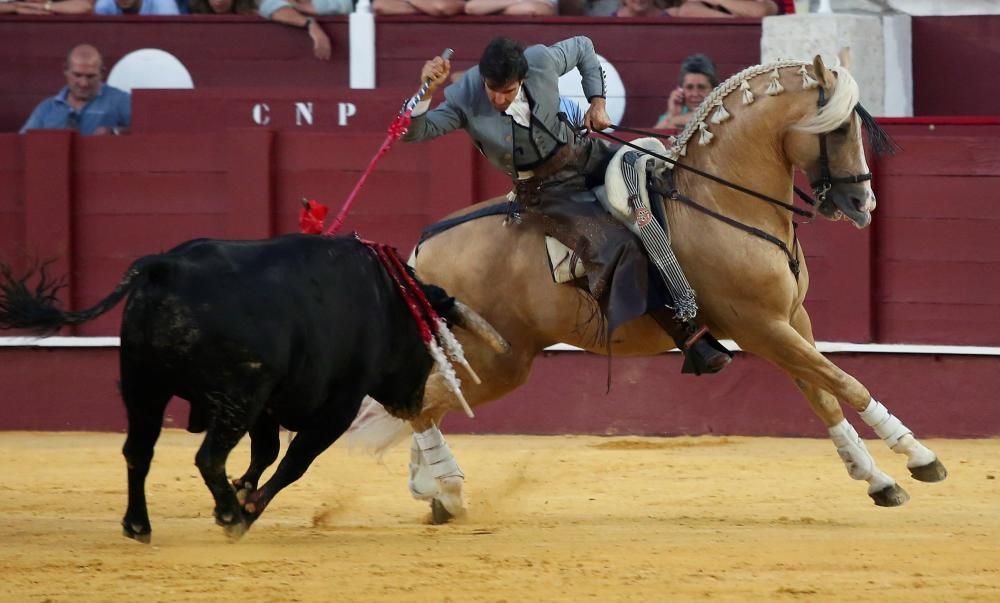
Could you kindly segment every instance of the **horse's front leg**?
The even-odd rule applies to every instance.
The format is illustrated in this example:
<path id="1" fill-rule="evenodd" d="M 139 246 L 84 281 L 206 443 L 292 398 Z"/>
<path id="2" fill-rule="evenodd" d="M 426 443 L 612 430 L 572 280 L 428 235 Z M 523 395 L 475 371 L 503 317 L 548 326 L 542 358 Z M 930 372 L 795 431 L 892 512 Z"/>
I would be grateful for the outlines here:
<path id="1" fill-rule="evenodd" d="M 890 449 L 907 457 L 907 465 L 912 477 L 920 481 L 929 482 L 942 481 L 947 475 L 947 470 L 932 451 L 919 442 L 910 430 L 880 402 L 874 399 L 863 385 L 855 379 L 828 361 L 827 362 L 834 372 L 839 372 L 842 376 L 833 382 L 847 381 L 852 382 L 850 391 L 857 392 L 852 398 L 843 398 L 858 412 L 864 422 L 869 425 Z M 839 415 L 840 408 L 835 398 L 825 392 L 835 392 L 829 388 L 824 392 L 813 393 L 797 381 L 817 413 L 824 418 L 821 408 L 835 407 Z M 815 343 L 808 314 L 804 307 L 799 306 L 792 318 L 791 326 L 815 349 Z M 834 424 L 828 422 L 826 426 L 830 427 Z M 824 402 L 823 395 L 828 398 Z"/>
<path id="2" fill-rule="evenodd" d="M 795 315 L 794 324 L 775 322 L 767 324 L 763 330 L 745 337 L 739 343 L 745 349 L 769 360 L 790 374 L 808 399 L 814 411 L 823 421 L 851 477 L 869 482 L 868 492 L 878 506 L 897 506 L 906 502 L 908 496 L 889 475 L 879 469 L 854 428 L 843 415 L 837 399 L 844 400 L 861 413 L 863 420 L 872 425 L 873 413 L 866 412 L 874 401 L 867 389 L 854 378 L 834 365 L 816 350 L 807 313 L 801 307 Z"/>

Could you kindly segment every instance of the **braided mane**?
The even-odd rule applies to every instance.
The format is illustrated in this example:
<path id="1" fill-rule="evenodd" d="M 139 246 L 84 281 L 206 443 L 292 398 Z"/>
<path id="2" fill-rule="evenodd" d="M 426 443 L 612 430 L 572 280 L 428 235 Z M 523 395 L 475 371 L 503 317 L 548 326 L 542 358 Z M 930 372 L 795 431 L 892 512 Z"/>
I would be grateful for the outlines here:
<path id="1" fill-rule="evenodd" d="M 786 90 L 780 82 L 780 70 L 798 66 L 798 73 L 801 77 L 803 89 L 817 88 L 819 84 L 809 70 L 811 63 L 798 60 L 782 60 L 773 63 L 751 66 L 725 80 L 710 93 L 696 110 L 682 132 L 676 138 L 667 155 L 673 159 L 686 155 L 687 145 L 695 134 L 699 134 L 698 145 L 708 145 L 715 136 L 709 129 L 711 124 L 720 124 L 733 117 L 723 104 L 727 97 L 738 91 L 743 105 L 750 105 L 756 100 L 748 82 L 756 77 L 768 73 L 771 80 L 765 93 L 770 96 L 777 96 Z M 835 67 L 831 69 L 837 74 L 837 84 L 827 99 L 826 104 L 814 114 L 808 116 L 792 127 L 810 133 L 819 133 L 833 130 L 847 119 L 858 103 L 860 93 L 856 82 L 847 70 L 841 67 Z"/>

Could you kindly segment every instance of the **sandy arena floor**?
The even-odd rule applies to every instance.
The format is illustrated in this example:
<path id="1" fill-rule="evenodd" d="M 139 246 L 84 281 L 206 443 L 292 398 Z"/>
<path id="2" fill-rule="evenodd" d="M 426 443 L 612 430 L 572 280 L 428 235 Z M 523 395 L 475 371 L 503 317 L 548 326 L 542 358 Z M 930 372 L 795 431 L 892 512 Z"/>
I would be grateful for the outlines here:
<path id="1" fill-rule="evenodd" d="M 913 499 L 901 509 L 875 508 L 867 497 L 864 484 L 849 479 L 829 440 L 749 438 L 450 437 L 451 445 L 467 474 L 468 518 L 446 526 L 428 526 L 429 508 L 411 499 L 406 489 L 407 446 L 394 448 L 381 465 L 338 444 L 319 459 L 301 481 L 282 493 L 242 541 L 229 544 L 211 517 L 212 501 L 192 462 L 200 436 L 168 430 L 161 439 L 147 486 L 154 543 L 145 546 L 120 536 L 119 522 L 126 504 L 122 434 L 56 433 L 0 433 L 0 571 L 4 601 L 421 601 L 765 601 L 798 599 L 812 601 L 1000 601 L 1000 440 L 927 440 L 951 472 L 947 482 L 923 485 L 909 478 L 903 461 L 878 442 L 867 442 L 880 464 L 909 491 Z M 249 452 L 244 442 L 231 458 L 229 473 L 242 473 Z"/>

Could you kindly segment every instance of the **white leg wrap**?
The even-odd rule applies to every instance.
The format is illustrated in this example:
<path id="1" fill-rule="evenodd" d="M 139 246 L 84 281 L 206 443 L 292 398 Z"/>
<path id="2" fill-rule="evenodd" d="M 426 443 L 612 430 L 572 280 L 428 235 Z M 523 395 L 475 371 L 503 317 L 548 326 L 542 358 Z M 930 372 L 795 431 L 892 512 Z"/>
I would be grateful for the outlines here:
<path id="1" fill-rule="evenodd" d="M 907 466 L 912 468 L 929 464 L 936 460 L 936 455 L 913 437 L 912 431 L 902 424 L 900 420 L 893 415 L 877 400 L 871 399 L 866 409 L 859 415 L 865 421 L 886 444 L 893 451 L 900 454 L 905 454 L 908 458 Z"/>
<path id="2" fill-rule="evenodd" d="M 879 469 L 853 426 L 845 419 L 828 430 L 839 455 L 843 461 L 851 478 L 857 480 L 866 480 L 869 484 L 868 493 L 876 492 L 893 485 L 895 481 Z"/>
<path id="3" fill-rule="evenodd" d="M 431 475 L 437 479 L 448 477 L 456 477 L 464 478 L 464 474 L 459 467 L 442 434 L 435 425 L 423 432 L 413 434 L 424 462 L 428 467 Z"/>
<path id="4" fill-rule="evenodd" d="M 891 448 L 895 447 L 901 437 L 913 433 L 902 424 L 900 420 L 894 416 L 878 401 L 872 398 L 865 410 L 859 414 L 866 424 L 872 427 L 876 434 Z"/>
<path id="5" fill-rule="evenodd" d="M 422 500 L 430 500 L 439 494 L 439 487 L 436 479 L 431 475 L 428 467 L 423 458 L 416 439 L 416 434 L 413 434 L 411 441 L 411 458 L 409 466 L 410 475 L 408 485 L 412 496 L 417 499 Z"/>

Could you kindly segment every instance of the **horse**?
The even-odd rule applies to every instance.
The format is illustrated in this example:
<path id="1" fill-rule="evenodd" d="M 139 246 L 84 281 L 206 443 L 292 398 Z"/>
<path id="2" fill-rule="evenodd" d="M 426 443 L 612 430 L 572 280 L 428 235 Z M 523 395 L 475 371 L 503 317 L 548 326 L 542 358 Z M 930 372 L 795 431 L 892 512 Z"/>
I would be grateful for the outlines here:
<path id="1" fill-rule="evenodd" d="M 948 474 L 943 464 L 859 382 L 817 351 L 808 312 L 803 305 L 810 279 L 802 249 L 795 237 L 792 214 L 781 207 L 751 200 L 745 193 L 677 167 L 672 169 L 675 188 L 717 216 L 668 198 L 660 201 L 672 234 L 672 247 L 699 299 L 699 317 L 719 338 L 732 338 L 743 351 L 762 357 L 789 375 L 828 430 L 851 479 L 867 481 L 869 495 L 878 506 L 900 506 L 910 498 L 903 488 L 877 465 L 841 408 L 841 401 L 852 407 L 893 451 L 905 456 L 912 478 L 929 483 L 943 480 Z M 795 167 L 807 173 L 818 200 L 817 213 L 832 221 L 848 220 L 861 229 L 869 224 L 875 205 L 862 135 L 865 128 L 873 142 L 889 140 L 859 103 L 859 87 L 848 70 L 849 54 L 831 69 L 817 55 L 812 62 L 786 61 L 749 67 L 720 84 L 705 100 L 666 154 L 685 166 L 718 175 L 774 200 L 792 200 Z M 464 390 L 472 406 L 500 398 L 526 381 L 534 358 L 547 347 L 562 342 L 599 354 L 606 353 L 592 300 L 575 287 L 555 282 L 545 254 L 545 232 L 526 214 L 519 224 L 504 224 L 504 216 L 483 217 L 460 224 L 422 242 L 412 259 L 419 278 L 445 287 L 489 321 L 512 346 L 507 354 L 498 354 L 469 338 L 465 349 L 483 381 Z M 408 423 L 414 434 L 409 486 L 414 497 L 431 501 L 433 522 L 443 522 L 465 512 L 462 494 L 464 475 L 436 427 L 454 404 L 440 376 L 432 374 L 427 383 L 422 414 Z M 613 353 L 619 356 L 654 355 L 676 346 L 648 315 L 618 327 L 612 338 Z M 391 437 L 379 417 L 370 412 L 359 415 L 352 438 L 376 447 L 389 445 Z M 781 244 L 737 230 L 720 216 L 768 234 Z M 481 204 L 456 213 L 475 211 Z"/>

